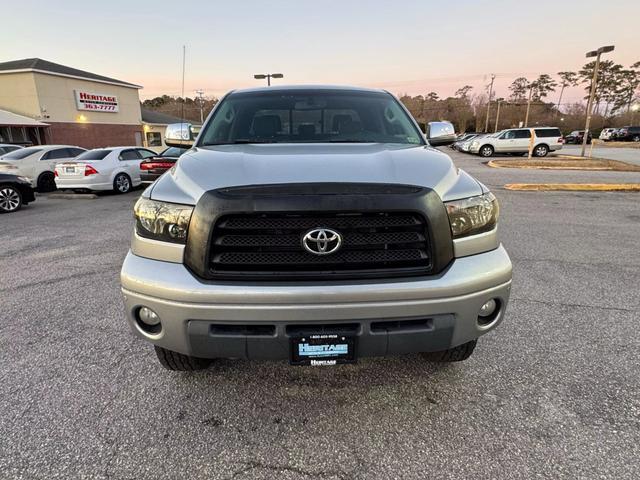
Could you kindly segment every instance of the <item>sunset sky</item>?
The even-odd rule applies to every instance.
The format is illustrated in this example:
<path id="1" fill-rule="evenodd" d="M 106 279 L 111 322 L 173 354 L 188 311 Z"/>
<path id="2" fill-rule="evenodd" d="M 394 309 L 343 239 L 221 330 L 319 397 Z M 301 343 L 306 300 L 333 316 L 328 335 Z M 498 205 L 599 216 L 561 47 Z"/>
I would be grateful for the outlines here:
<path id="1" fill-rule="evenodd" d="M 177 2 L 162 0 L 150 2 L 121 1 L 97 2 L 59 0 L 55 2 L 23 0 L 2 8 L 4 20 L 0 29 L 0 61 L 37 57 L 145 86 L 140 97 L 148 98 L 163 94 L 180 95 L 182 44 L 187 46 L 185 94 L 193 97 L 195 89 L 205 89 L 205 94 L 219 96 L 230 89 L 262 84 L 252 78 L 254 73 L 281 72 L 285 74 L 284 84 L 329 83 L 381 87 L 396 93 L 423 94 L 433 90 L 445 97 L 467 83 L 481 90 L 495 72 L 498 94 L 506 97 L 508 84 L 518 75 L 532 79 L 539 74 L 578 69 L 585 63 L 584 52 L 612 43 L 617 49 L 606 57 L 626 66 L 640 60 L 640 0 L 609 1 L 537 0 L 531 3 L 516 1 L 460 1 L 454 2 L 418 0 L 314 0 Z M 567 94 L 568 101 L 581 99 L 582 91 L 575 89 Z M 7 13 L 16 21 L 7 21 Z"/>

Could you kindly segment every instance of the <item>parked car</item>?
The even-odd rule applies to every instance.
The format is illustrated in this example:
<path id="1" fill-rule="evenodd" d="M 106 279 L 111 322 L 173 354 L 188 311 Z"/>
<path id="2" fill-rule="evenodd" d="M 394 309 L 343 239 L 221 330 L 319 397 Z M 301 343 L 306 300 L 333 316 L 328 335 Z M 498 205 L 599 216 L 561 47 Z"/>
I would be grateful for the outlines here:
<path id="1" fill-rule="evenodd" d="M 398 99 L 385 91 L 347 87 L 271 87 L 232 91 L 217 104 L 191 149 L 139 199 L 134 208 L 135 232 L 120 274 L 127 317 L 134 333 L 154 345 L 160 364 L 171 370 L 203 369 L 213 358 L 287 359 L 294 365 L 327 365 L 355 362 L 358 357 L 422 352 L 429 361 L 457 361 L 469 358 L 480 336 L 492 330 L 502 321 L 510 293 L 512 263 L 497 237 L 498 202 L 485 186 L 454 165 L 449 156 L 428 146 L 448 145 L 456 139 L 451 122 L 430 122 L 425 136 Z M 164 142 L 183 147 L 195 142 L 188 129 L 168 127 Z"/>
<path id="2" fill-rule="evenodd" d="M 87 150 L 81 147 L 62 145 L 39 145 L 15 150 L 0 157 L 0 171 L 26 177 L 30 179 L 34 188 L 41 192 L 54 191 L 56 187 L 55 183 L 54 170 L 56 163 L 66 160 L 70 160 Z"/>
<path id="3" fill-rule="evenodd" d="M 640 126 L 628 126 L 620 129 L 616 132 L 615 139 L 617 141 L 627 141 L 640 142 Z"/>
<path id="4" fill-rule="evenodd" d="M 0 142 L 0 157 L 5 154 L 19 149 L 24 148 L 24 147 L 18 145 L 10 144 L 1 144 Z"/>
<path id="5" fill-rule="evenodd" d="M 491 135 L 477 138 L 472 141 L 469 148 L 469 152 L 485 157 L 490 157 L 495 153 L 501 153 L 526 155 L 529 150 L 531 137 L 530 128 L 517 128 L 504 130 Z M 544 157 L 551 151 L 556 151 L 561 149 L 563 144 L 563 140 L 559 129 L 554 127 L 534 127 L 535 135 L 533 151 L 533 155 L 539 157 Z"/>
<path id="6" fill-rule="evenodd" d="M 453 144 L 452 149 L 464 152 L 468 152 L 471 144 L 474 139 L 484 136 L 486 134 L 476 133 L 471 134 L 467 134 Z"/>
<path id="7" fill-rule="evenodd" d="M 144 183 L 149 183 L 153 182 L 174 165 L 177 160 L 188 148 L 169 147 L 158 154 L 142 161 L 140 165 L 141 171 L 141 178 Z"/>
<path id="8" fill-rule="evenodd" d="M 564 144 L 582 144 L 583 142 L 585 131 L 583 130 L 577 130 L 572 132 L 564 137 Z M 587 138 L 587 144 L 591 144 L 592 138 L 591 132 L 590 131 Z"/>
<path id="9" fill-rule="evenodd" d="M 617 130 L 616 128 L 604 128 L 601 132 L 599 136 L 599 139 L 604 141 L 608 141 L 612 140 L 612 137 Z"/>
<path id="10" fill-rule="evenodd" d="M 118 193 L 127 193 L 134 187 L 138 186 L 142 183 L 140 165 L 142 160 L 155 156 L 156 152 L 143 148 L 133 147 L 115 147 L 94 149 L 85 152 L 71 161 L 59 163 L 55 167 L 55 178 L 56 186 L 60 189 L 69 189 L 77 191 L 99 191 L 112 190 Z"/>
<path id="11" fill-rule="evenodd" d="M 466 134 L 459 135 L 456 140 L 450 147 L 455 150 L 459 150 L 459 146 L 466 141 L 470 140 L 475 137 L 479 135 L 478 133 L 464 133 Z"/>
<path id="12" fill-rule="evenodd" d="M 23 206 L 35 201 L 35 194 L 29 178 L 16 175 L 4 173 L 0 173 L 0 213 L 9 213 L 17 211 Z"/>

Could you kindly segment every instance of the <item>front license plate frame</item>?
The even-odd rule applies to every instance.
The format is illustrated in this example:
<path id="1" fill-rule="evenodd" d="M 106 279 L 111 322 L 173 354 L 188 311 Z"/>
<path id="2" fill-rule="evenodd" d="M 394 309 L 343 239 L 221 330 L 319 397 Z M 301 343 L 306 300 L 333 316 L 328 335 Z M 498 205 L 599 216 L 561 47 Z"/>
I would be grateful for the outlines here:
<path id="1" fill-rule="evenodd" d="M 341 364 L 357 363 L 357 336 L 341 333 L 326 333 L 314 333 L 296 336 L 291 338 L 290 343 L 290 365 L 331 366 Z"/>

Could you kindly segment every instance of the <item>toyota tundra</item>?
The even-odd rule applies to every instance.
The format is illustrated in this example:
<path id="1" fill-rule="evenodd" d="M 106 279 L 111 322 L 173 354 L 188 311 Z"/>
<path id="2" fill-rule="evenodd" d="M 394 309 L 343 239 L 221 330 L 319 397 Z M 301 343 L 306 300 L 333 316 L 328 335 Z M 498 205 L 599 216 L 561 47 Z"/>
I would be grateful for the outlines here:
<path id="1" fill-rule="evenodd" d="M 161 365 L 172 370 L 204 369 L 215 358 L 288 360 L 292 365 L 331 365 L 356 362 L 360 357 L 420 353 L 429 361 L 459 361 L 469 358 L 479 337 L 497 327 L 504 318 L 511 286 L 512 264 L 497 235 L 499 208 L 495 195 L 434 147 L 455 141 L 453 126 L 447 122 L 430 123 L 425 136 L 403 105 L 387 91 L 347 87 L 294 86 L 236 90 L 226 95 L 216 106 L 196 136 L 190 124 L 169 125 L 165 143 L 190 148 L 167 173 L 145 190 L 134 207 L 135 226 L 131 247 L 120 273 L 127 318 L 134 333 L 153 344 Z"/>

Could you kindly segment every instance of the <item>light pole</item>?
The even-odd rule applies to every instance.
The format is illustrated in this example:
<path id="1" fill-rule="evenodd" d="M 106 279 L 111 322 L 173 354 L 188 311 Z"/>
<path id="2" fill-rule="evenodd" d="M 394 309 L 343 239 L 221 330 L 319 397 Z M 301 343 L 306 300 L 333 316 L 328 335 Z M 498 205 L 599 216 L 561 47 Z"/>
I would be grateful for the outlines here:
<path id="1" fill-rule="evenodd" d="M 254 75 L 254 79 L 267 79 L 267 83 L 269 87 L 271 84 L 271 78 L 282 78 L 285 76 L 281 73 L 270 73 L 268 74 L 256 74 Z"/>
<path id="2" fill-rule="evenodd" d="M 203 100 L 204 91 L 200 89 L 201 90 L 196 90 L 195 92 L 198 96 L 198 102 L 200 109 L 200 124 L 203 124 L 203 116 L 204 98 Z"/>
<path id="3" fill-rule="evenodd" d="M 615 47 L 611 45 L 601 47 L 596 50 L 587 53 L 586 58 L 596 57 L 591 87 L 590 94 L 587 106 L 585 129 L 582 143 L 581 154 L 584 158 L 589 132 L 589 130 L 592 113 L 592 108 L 596 90 L 598 72 L 601 54 L 613 51 Z"/>
<path id="4" fill-rule="evenodd" d="M 499 98 L 495 101 L 497 101 L 497 111 L 496 116 L 494 133 L 498 131 L 498 126 L 499 122 L 500 112 L 501 105 L 504 100 L 503 98 Z"/>
<path id="5" fill-rule="evenodd" d="M 527 106 L 524 124 L 524 128 L 528 126 L 528 122 L 530 110 L 532 95 L 533 89 L 535 85 L 534 83 L 531 83 L 529 89 L 529 93 L 528 97 Z"/>
<path id="6" fill-rule="evenodd" d="M 630 107 L 631 113 L 632 111 L 631 118 L 631 125 L 634 125 L 634 121 L 636 112 L 640 109 L 640 104 L 636 103 Z"/>
<path id="7" fill-rule="evenodd" d="M 492 89 L 494 82 L 495 78 L 495 74 L 491 74 L 491 80 L 489 94 L 487 108 L 485 125 L 484 132 L 488 133 L 489 122 L 489 118 L 490 106 L 492 94 Z"/>

